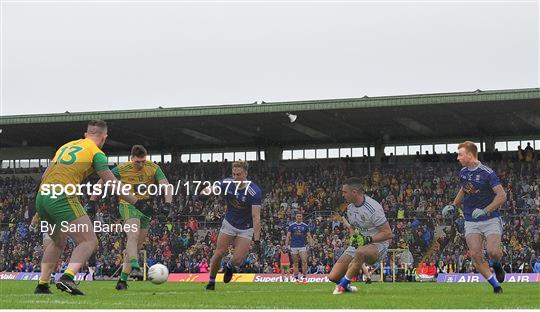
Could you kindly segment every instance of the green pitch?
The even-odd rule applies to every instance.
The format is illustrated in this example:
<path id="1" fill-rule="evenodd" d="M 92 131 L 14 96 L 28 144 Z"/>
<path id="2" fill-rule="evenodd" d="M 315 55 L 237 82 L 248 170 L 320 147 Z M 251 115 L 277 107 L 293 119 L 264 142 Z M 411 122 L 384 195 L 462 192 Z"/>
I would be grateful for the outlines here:
<path id="1" fill-rule="evenodd" d="M 501 308 L 540 308 L 540 283 L 503 283 L 504 295 L 494 295 L 490 286 L 486 283 L 448 284 L 426 283 L 374 283 L 370 285 L 355 283 L 359 288 L 359 292 L 354 294 L 332 295 L 334 285 L 329 283 L 300 285 L 285 283 L 234 283 L 228 284 L 218 283 L 214 292 L 205 291 L 203 283 L 167 283 L 160 285 L 154 285 L 148 282 L 129 282 L 129 291 L 121 292 L 114 290 L 115 282 L 82 282 L 79 287 L 85 292 L 86 296 L 71 296 L 52 287 L 53 295 L 34 295 L 33 291 L 36 283 L 31 281 L 0 281 L 0 308 L 26 308 L 30 309 L 49 308 L 91 308 L 112 309 L 129 308 L 133 309 L 174 308 L 287 308 L 365 308 Z"/>

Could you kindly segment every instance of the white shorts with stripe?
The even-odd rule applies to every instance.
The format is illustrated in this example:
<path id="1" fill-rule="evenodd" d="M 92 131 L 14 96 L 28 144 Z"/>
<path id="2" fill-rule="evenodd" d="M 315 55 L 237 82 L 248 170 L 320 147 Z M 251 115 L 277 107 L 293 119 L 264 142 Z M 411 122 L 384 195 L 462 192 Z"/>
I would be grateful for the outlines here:
<path id="1" fill-rule="evenodd" d="M 305 246 L 303 247 L 292 247 L 290 248 L 291 252 L 291 254 L 299 254 L 301 252 L 307 252 L 307 247 Z"/>
<path id="2" fill-rule="evenodd" d="M 465 236 L 472 234 L 481 234 L 486 237 L 489 235 L 496 234 L 502 237 L 503 229 L 503 225 L 501 217 L 496 217 L 483 221 L 473 222 L 469 221 L 465 221 Z"/>
<path id="3" fill-rule="evenodd" d="M 252 240 L 254 231 L 253 228 L 245 229 L 239 229 L 230 224 L 227 220 L 224 219 L 221 227 L 220 232 L 231 236 L 238 236 Z"/>
<path id="4" fill-rule="evenodd" d="M 389 243 L 387 242 L 383 242 L 385 243 L 374 243 L 373 245 L 377 246 L 378 250 L 378 256 L 376 261 L 372 263 L 367 263 L 369 264 L 378 263 L 384 260 L 386 256 L 389 247 Z M 344 254 L 350 256 L 350 257 L 354 257 L 356 252 L 356 248 L 352 246 L 349 246 L 344 252 Z"/>

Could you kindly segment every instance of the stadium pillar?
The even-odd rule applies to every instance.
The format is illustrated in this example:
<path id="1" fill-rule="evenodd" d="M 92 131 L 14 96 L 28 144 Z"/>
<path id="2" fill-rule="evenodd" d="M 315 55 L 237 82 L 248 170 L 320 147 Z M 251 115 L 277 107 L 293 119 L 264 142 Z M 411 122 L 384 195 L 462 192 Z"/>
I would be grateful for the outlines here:
<path id="1" fill-rule="evenodd" d="M 384 154 L 384 145 L 381 140 L 374 143 L 375 154 L 374 157 L 375 158 L 375 162 L 376 164 L 380 164 Z"/>
<path id="2" fill-rule="evenodd" d="M 488 137 L 484 138 L 485 147 L 485 151 L 488 152 L 493 152 L 495 148 L 495 141 L 496 141 L 494 137 Z"/>
<path id="3" fill-rule="evenodd" d="M 278 167 L 282 154 L 282 150 L 280 147 L 270 146 L 272 147 L 267 147 L 265 150 L 265 162 L 269 164 L 272 168 L 274 168 Z"/>
<path id="4" fill-rule="evenodd" d="M 171 163 L 178 164 L 181 162 L 181 152 L 175 149 L 173 149 L 173 151 L 171 153 Z"/>

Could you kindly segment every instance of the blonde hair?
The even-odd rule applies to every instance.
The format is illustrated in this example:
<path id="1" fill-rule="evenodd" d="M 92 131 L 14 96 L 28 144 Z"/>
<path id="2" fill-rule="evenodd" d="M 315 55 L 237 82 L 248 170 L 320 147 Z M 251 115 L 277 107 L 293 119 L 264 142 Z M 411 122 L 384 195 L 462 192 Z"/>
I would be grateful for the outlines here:
<path id="1" fill-rule="evenodd" d="M 249 168 L 249 164 L 245 161 L 234 161 L 232 165 L 233 168 L 240 168 L 244 169 L 247 172 Z"/>

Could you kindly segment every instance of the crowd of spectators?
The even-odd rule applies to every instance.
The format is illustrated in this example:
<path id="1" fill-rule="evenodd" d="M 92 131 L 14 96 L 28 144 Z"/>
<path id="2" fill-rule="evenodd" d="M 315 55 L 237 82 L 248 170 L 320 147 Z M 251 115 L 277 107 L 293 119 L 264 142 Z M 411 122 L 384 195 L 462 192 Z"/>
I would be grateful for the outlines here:
<path id="1" fill-rule="evenodd" d="M 242 267 L 244 272 L 283 273 L 281 263 L 287 225 L 293 220 L 296 212 L 303 213 L 316 243 L 309 248 L 308 273 L 327 273 L 347 247 L 348 233 L 339 218 L 346 208 L 340 190 L 344 177 L 357 176 L 363 179 L 365 192 L 381 203 L 395 235 L 390 247 L 410 250 L 398 255 L 395 267 L 403 271 L 408 268 L 422 266 L 438 272 L 474 272 L 462 232 L 462 219 L 443 219 L 439 209 L 453 200 L 458 190 L 458 164 L 454 161 L 434 161 L 433 157 L 406 164 L 391 162 L 375 165 L 353 159 L 314 160 L 306 161 L 283 161 L 277 167 L 262 161 L 250 163 L 250 178 L 262 187 L 264 197 L 262 205 L 262 254 L 250 253 Z M 188 194 L 183 183 L 187 181 L 214 181 L 230 175 L 230 163 L 201 163 L 159 164 L 172 184 L 180 186 L 171 210 L 165 210 L 160 197 L 152 198 L 150 202 L 154 212 L 145 246 L 148 265 L 159 262 L 168 266 L 171 272 L 206 272 L 226 207 L 222 197 Z M 509 197 L 501 210 L 505 224 L 503 240 L 505 269 L 510 272 L 529 272 L 540 254 L 539 230 L 540 226 L 540 161 L 523 162 L 493 158 L 486 164 L 496 171 Z M 37 185 L 32 177 L 14 177 L 4 174 L 0 179 L 0 271 L 38 271 L 42 252 L 41 235 L 29 230 L 29 223 L 34 213 L 33 202 Z M 123 233 L 98 233 L 97 276 L 111 276 L 121 265 L 121 256 L 125 242 Z M 116 197 L 110 197 L 100 202 L 95 219 L 107 223 L 120 223 Z M 386 274 L 391 263 L 389 257 L 382 268 Z M 61 270 L 70 259 L 63 258 L 60 264 Z M 66 248 L 74 247 L 71 242 Z M 442 233 L 436 239 L 437 231 Z"/>

